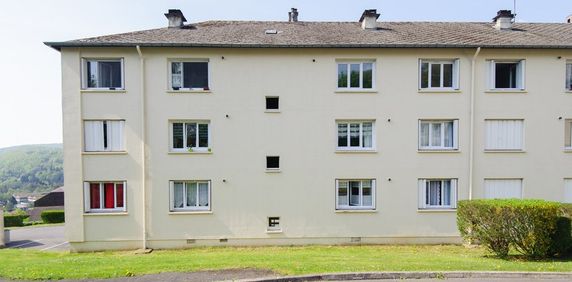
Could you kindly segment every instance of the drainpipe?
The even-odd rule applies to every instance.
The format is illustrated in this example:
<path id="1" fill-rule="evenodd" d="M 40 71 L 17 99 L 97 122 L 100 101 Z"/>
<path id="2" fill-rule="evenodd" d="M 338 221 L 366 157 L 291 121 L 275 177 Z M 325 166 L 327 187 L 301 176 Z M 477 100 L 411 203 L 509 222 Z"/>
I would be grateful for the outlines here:
<path id="1" fill-rule="evenodd" d="M 142 189 L 142 205 L 143 209 L 142 216 L 142 249 L 145 250 L 147 249 L 147 211 L 146 178 L 147 174 L 146 165 L 146 111 L 145 88 L 145 70 L 144 66 L 145 62 L 141 49 L 139 45 L 135 46 L 140 59 L 140 73 L 141 109 L 141 152 L 142 158 L 141 169 L 142 179 L 141 177 Z"/>
<path id="2" fill-rule="evenodd" d="M 475 76 L 476 60 L 481 50 L 481 47 L 478 47 L 472 59 L 471 68 L 471 78 L 470 101 L 470 123 L 469 154 L 469 200 L 473 200 L 473 181 L 474 159 L 474 137 L 475 103 Z"/>

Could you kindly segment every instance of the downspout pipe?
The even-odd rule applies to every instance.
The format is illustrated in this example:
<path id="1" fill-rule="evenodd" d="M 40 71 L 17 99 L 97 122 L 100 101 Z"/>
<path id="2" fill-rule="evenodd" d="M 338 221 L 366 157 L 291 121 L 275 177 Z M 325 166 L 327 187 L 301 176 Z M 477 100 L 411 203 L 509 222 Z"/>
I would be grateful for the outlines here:
<path id="1" fill-rule="evenodd" d="M 472 59 L 471 66 L 471 78 L 470 101 L 470 123 L 469 154 L 469 192 L 468 199 L 471 200 L 473 199 L 473 185 L 474 163 L 474 146 L 475 114 L 475 80 L 476 72 L 475 74 L 476 64 L 476 60 L 481 50 L 481 47 L 478 47 Z"/>
<path id="2" fill-rule="evenodd" d="M 140 61 L 140 87 L 141 97 L 140 101 L 141 113 L 141 169 L 142 197 L 142 209 L 143 207 L 142 216 L 142 249 L 146 250 L 147 248 L 147 185 L 146 180 L 147 176 L 146 157 L 146 106 L 145 83 L 145 61 L 141 49 L 139 45 L 137 45 L 136 48 Z"/>

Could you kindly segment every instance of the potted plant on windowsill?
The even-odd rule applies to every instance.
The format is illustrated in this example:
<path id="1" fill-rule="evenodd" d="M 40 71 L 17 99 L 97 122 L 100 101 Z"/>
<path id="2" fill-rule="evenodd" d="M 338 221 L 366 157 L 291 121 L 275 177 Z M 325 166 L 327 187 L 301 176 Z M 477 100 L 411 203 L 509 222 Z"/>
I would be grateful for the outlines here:
<path id="1" fill-rule="evenodd" d="M 180 90 L 180 87 L 172 87 L 172 89 L 176 91 Z"/>
<path id="2" fill-rule="evenodd" d="M 187 148 L 188 152 L 193 152 L 193 151 L 192 147 L 189 147 Z"/>

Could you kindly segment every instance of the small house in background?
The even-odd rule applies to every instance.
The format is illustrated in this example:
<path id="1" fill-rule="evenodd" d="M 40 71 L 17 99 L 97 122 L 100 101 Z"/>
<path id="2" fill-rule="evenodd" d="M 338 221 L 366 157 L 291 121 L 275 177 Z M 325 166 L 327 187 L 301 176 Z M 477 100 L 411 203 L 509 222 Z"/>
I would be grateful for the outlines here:
<path id="1" fill-rule="evenodd" d="M 37 198 L 35 195 L 31 194 L 20 194 L 16 195 L 13 195 L 13 197 L 16 203 L 15 203 L 14 207 L 18 209 L 25 210 L 27 210 L 33 207 L 35 202 Z"/>
<path id="2" fill-rule="evenodd" d="M 46 210 L 64 210 L 64 187 L 60 187 L 55 189 L 41 197 L 34 202 L 34 208 L 29 211 L 30 218 L 28 219 L 31 221 L 37 221 L 41 220 L 41 213 Z"/>

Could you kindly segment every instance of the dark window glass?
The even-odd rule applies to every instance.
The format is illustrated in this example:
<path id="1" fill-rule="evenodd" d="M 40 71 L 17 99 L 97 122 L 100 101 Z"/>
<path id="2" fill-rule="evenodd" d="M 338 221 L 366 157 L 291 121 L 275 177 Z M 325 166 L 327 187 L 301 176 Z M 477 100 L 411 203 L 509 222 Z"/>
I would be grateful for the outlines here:
<path id="1" fill-rule="evenodd" d="M 173 123 L 173 148 L 183 148 L 184 146 L 184 142 L 183 138 L 184 134 L 183 130 L 183 123 Z"/>
<path id="2" fill-rule="evenodd" d="M 108 147 L 108 130 L 107 122 L 105 121 L 103 121 L 103 138 L 104 148 L 107 149 Z"/>
<path id="3" fill-rule="evenodd" d="M 373 84 L 373 64 L 371 63 L 364 63 L 363 66 L 363 88 L 370 89 L 372 88 Z"/>
<path id="4" fill-rule="evenodd" d="M 187 123 L 186 125 L 186 129 L 187 141 L 186 139 L 187 145 L 185 145 L 189 148 L 197 147 L 196 146 L 196 141 L 197 127 L 196 129 L 197 124 L 193 123 Z"/>
<path id="5" fill-rule="evenodd" d="M 200 124 L 198 125 L 199 135 L 199 142 L 198 147 L 208 147 L 208 124 Z"/>
<path id="6" fill-rule="evenodd" d="M 421 68 L 421 88 L 428 88 L 428 80 L 429 82 L 428 73 L 429 64 L 427 63 L 422 63 Z"/>
<path id="7" fill-rule="evenodd" d="M 495 63 L 495 88 L 517 88 L 517 71 L 518 63 Z"/>
<path id="8" fill-rule="evenodd" d="M 183 64 L 184 84 L 184 88 L 197 88 L 208 89 L 208 62 L 186 62 Z"/>
<path id="9" fill-rule="evenodd" d="M 266 97 L 266 109 L 271 110 L 275 110 L 279 109 L 279 98 L 277 97 Z"/>
<path id="10" fill-rule="evenodd" d="M 268 227 L 279 227 L 279 217 L 269 217 L 268 220 Z"/>
<path id="11" fill-rule="evenodd" d="M 350 124 L 350 146 L 352 147 L 356 147 L 360 146 L 360 124 Z"/>
<path id="12" fill-rule="evenodd" d="M 279 167 L 279 157 L 277 156 L 267 156 L 266 158 L 267 164 L 267 168 L 270 169 L 278 169 Z"/>
<path id="13" fill-rule="evenodd" d="M 87 73 L 87 87 L 89 88 L 93 88 L 98 87 L 97 78 L 97 62 L 87 61 L 87 67 L 86 65 Z"/>
<path id="14" fill-rule="evenodd" d="M 351 181 L 349 182 L 350 186 L 350 206 L 359 206 L 360 198 L 360 182 L 358 181 Z"/>
<path id="15" fill-rule="evenodd" d="M 440 87 L 441 68 L 441 65 L 439 64 L 431 64 L 431 87 Z"/>
<path id="16" fill-rule="evenodd" d="M 347 64 L 338 64 L 338 87 L 340 88 L 349 86 L 347 84 L 348 77 L 347 68 Z"/>
<path id="17" fill-rule="evenodd" d="M 99 62 L 98 72 L 99 80 L 99 87 L 110 88 L 121 88 L 121 62 Z"/>
<path id="18" fill-rule="evenodd" d="M 443 86 L 441 87 L 452 87 L 453 85 L 453 64 L 444 64 L 443 67 Z"/>
<path id="19" fill-rule="evenodd" d="M 346 124 L 338 124 L 338 147 L 346 147 L 348 143 L 347 137 L 348 135 L 348 125 Z"/>
<path id="20" fill-rule="evenodd" d="M 355 88 L 359 88 L 360 86 L 360 64 L 351 64 L 350 67 L 350 87 Z"/>

